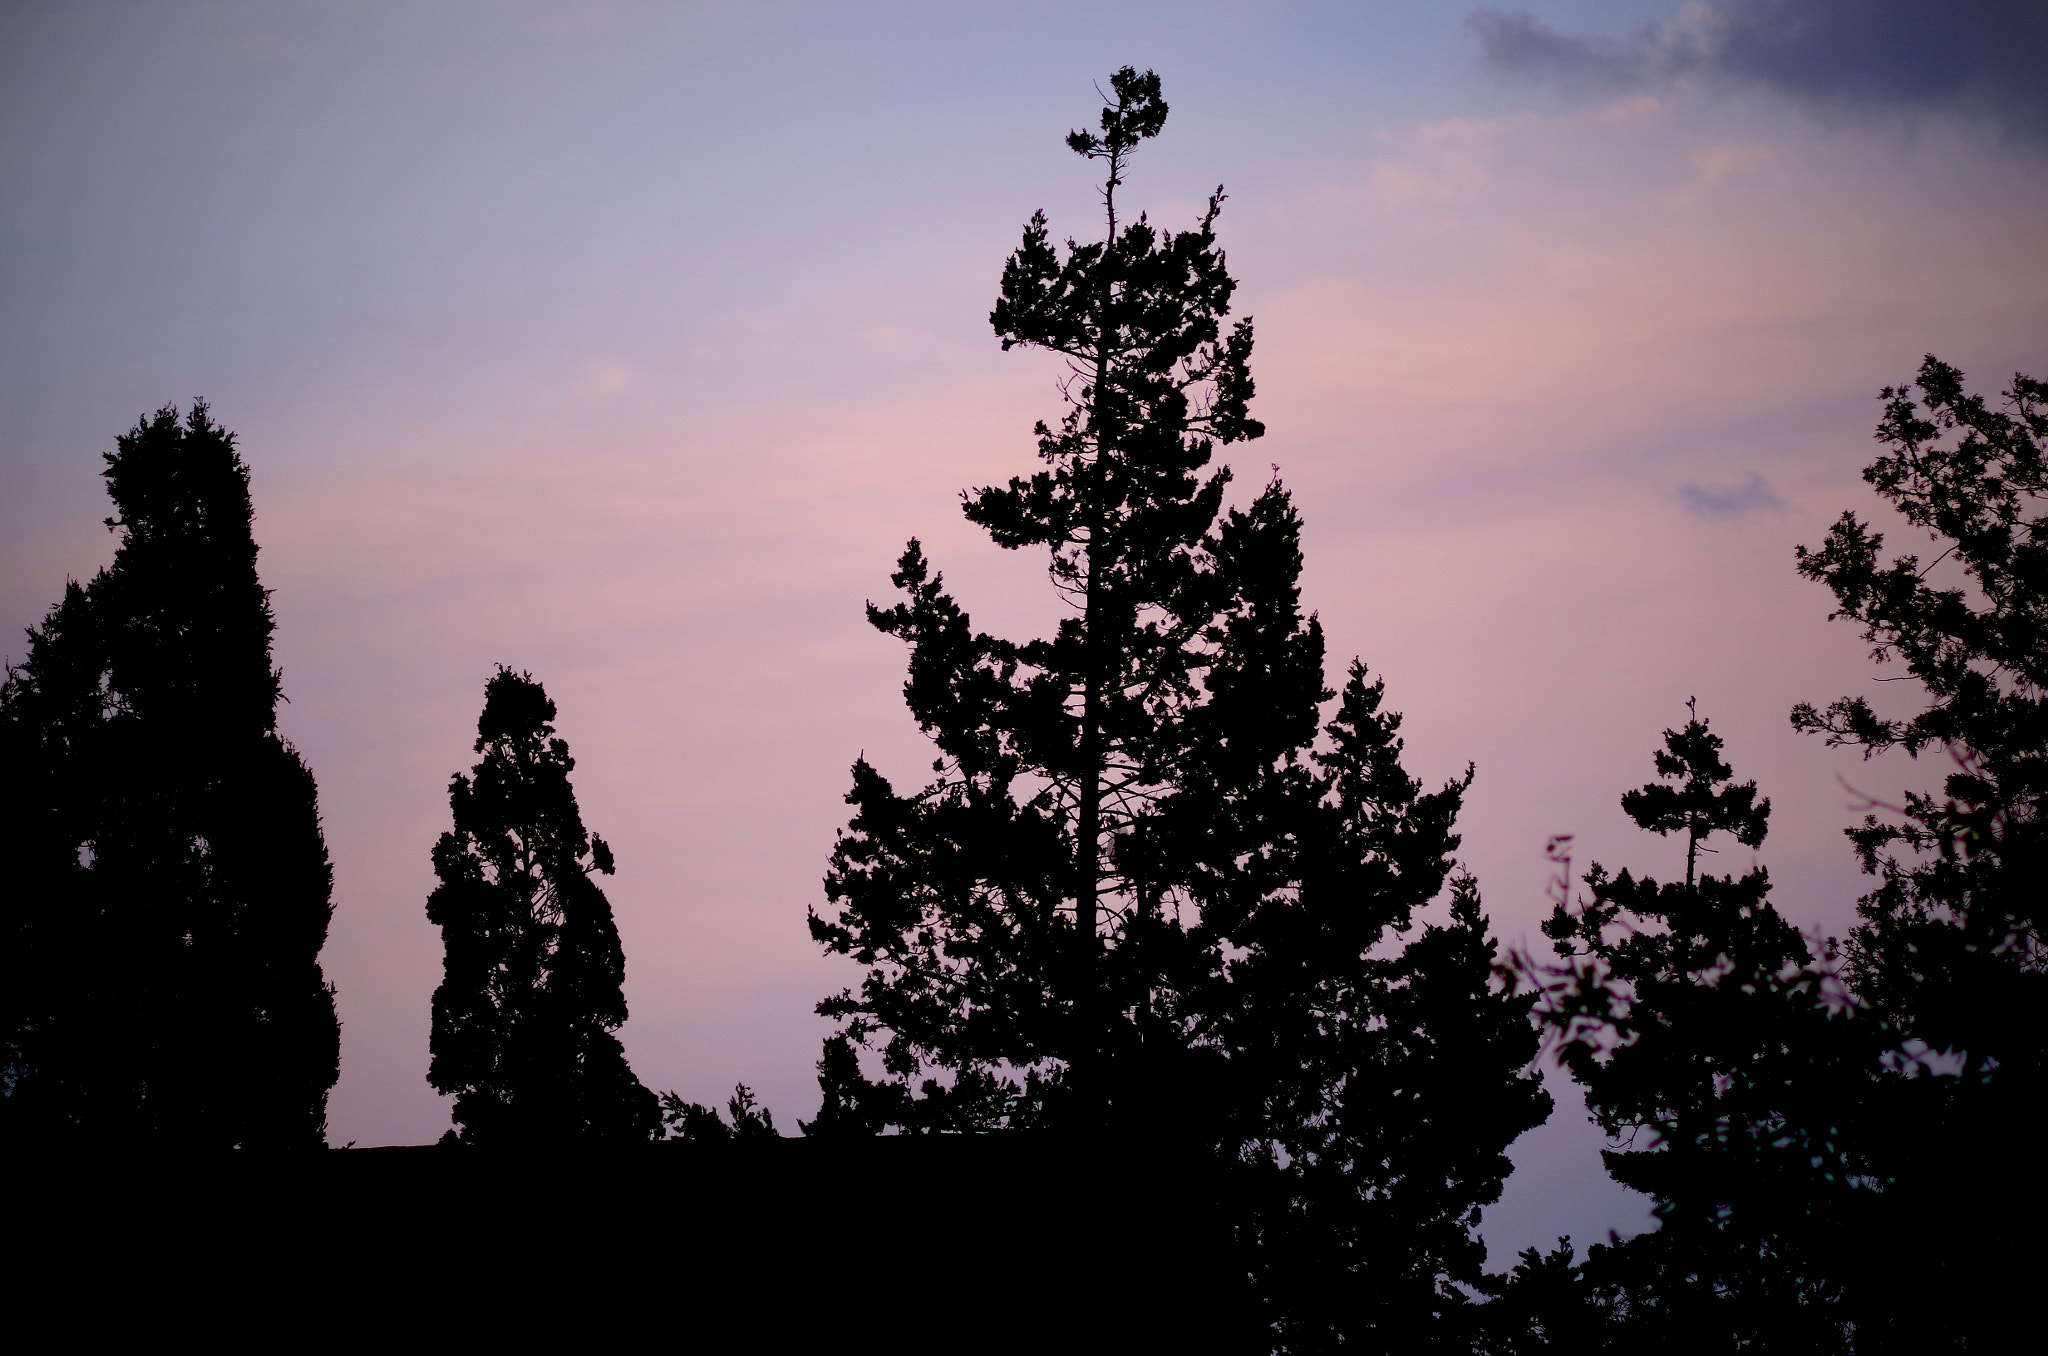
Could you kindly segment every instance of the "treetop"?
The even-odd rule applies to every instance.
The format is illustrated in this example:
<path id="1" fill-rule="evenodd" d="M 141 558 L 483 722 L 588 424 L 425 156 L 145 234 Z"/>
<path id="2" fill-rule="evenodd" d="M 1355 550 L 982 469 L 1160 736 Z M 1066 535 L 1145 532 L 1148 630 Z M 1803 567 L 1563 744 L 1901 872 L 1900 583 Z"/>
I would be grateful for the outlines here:
<path id="1" fill-rule="evenodd" d="M 1069 147 L 1086 158 L 1109 158 L 1114 165 L 1141 140 L 1155 137 L 1162 129 L 1169 110 L 1161 95 L 1161 82 L 1157 74 L 1149 70 L 1141 74 L 1127 64 L 1110 77 L 1115 103 L 1104 95 L 1105 106 L 1100 114 L 1101 135 L 1083 130 L 1070 131 L 1066 139 Z"/>
<path id="2" fill-rule="evenodd" d="M 475 749 L 481 753 L 490 743 L 527 736 L 544 739 L 552 733 L 552 722 L 558 712 L 555 704 L 548 698 L 542 685 L 525 672 L 516 672 L 502 665 L 487 683 L 485 704 L 479 720 L 479 736 Z"/>

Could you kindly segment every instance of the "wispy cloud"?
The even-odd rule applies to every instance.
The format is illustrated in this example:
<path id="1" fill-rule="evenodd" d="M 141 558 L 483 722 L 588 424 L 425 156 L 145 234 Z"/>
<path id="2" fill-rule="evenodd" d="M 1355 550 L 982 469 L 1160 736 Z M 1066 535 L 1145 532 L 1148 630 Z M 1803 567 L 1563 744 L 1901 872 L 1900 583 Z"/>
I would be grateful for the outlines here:
<path id="1" fill-rule="evenodd" d="M 1767 88 L 1810 104 L 1915 112 L 1950 112 L 1997 126 L 2015 140 L 2048 149 L 2048 83 L 2040 71 L 2040 53 L 2048 50 L 2048 7 L 2031 0 L 1725 0 L 1682 5 L 1673 19 L 1619 36 L 1559 32 L 1526 12 L 1479 10 L 1467 20 L 1490 66 L 1507 73 L 1552 80 L 1568 87 L 1601 93 L 1653 88 L 1689 77 Z"/>
<path id="2" fill-rule="evenodd" d="M 1760 473 L 1752 471 L 1741 482 L 1712 484 L 1682 483 L 1678 491 L 1679 498 L 1691 513 L 1702 518 L 1738 517 L 1764 511 L 1778 511 L 1787 507 Z"/>

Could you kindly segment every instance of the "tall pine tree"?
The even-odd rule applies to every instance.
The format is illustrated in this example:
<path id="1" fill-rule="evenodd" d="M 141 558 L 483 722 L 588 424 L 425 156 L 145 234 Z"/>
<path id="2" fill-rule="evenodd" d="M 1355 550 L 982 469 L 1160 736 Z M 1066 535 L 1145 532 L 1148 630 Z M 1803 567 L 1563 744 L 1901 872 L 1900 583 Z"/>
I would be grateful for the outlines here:
<path id="1" fill-rule="evenodd" d="M 1167 118 L 1156 75 L 1122 69 L 1098 130 L 1071 133 L 1068 146 L 1105 167 L 1103 239 L 1056 248 L 1039 213 L 1005 268 L 992 322 L 1004 345 L 1044 348 L 1065 361 L 1066 415 L 1035 429 L 1042 470 L 966 496 L 965 513 L 1004 548 L 1045 550 L 1051 584 L 1071 610 L 1050 637 L 1018 643 L 977 632 L 914 540 L 892 576 L 904 599 L 868 617 L 911 647 L 906 702 L 937 750 L 935 782 L 906 796 L 861 760 L 813 936 L 868 968 L 862 984 L 819 1005 L 840 1024 L 819 1062 L 825 1099 L 811 1134 L 1039 1129 L 1134 1153 L 1148 1142 L 1193 1146 L 1226 1168 L 1269 1318 L 1286 1346 L 1310 1349 L 1346 1334 L 1404 1334 L 1457 1299 L 1446 1278 L 1476 1275 L 1481 1251 L 1470 1230 L 1509 1170 L 1504 1147 L 1548 1109 L 1524 1068 L 1536 1050 L 1525 999 L 1498 989 L 1475 891 L 1461 882 L 1447 922 L 1399 942 L 1454 873 L 1455 815 L 1469 777 L 1428 793 L 1400 768 L 1399 717 L 1381 709 L 1382 688 L 1355 665 L 1326 738 L 1318 740 L 1325 657 L 1320 625 L 1299 608 L 1300 520 L 1277 479 L 1243 508 L 1224 509 L 1229 470 L 1210 466 L 1216 447 L 1253 438 L 1250 322 L 1225 326 L 1234 287 L 1215 237 L 1220 188 L 1193 230 L 1172 233 L 1124 216 L 1118 198 L 1133 150 Z"/>
<path id="2" fill-rule="evenodd" d="M 660 1133 L 657 1099 L 630 1071 L 615 1032 L 626 1019 L 622 949 L 608 900 L 590 874 L 613 872 L 613 856 L 603 840 L 586 832 L 568 777 L 575 763 L 553 726 L 557 708 L 531 676 L 502 668 L 488 681 L 475 750 L 484 756 L 471 774 L 451 781 L 452 828 L 434 846 L 437 886 L 427 903 L 428 917 L 443 931 L 444 979 L 434 995 L 429 1081 L 436 1090 L 453 1096 L 460 1143 L 486 1147 L 549 1147 L 646 1142 Z"/>
<path id="3" fill-rule="evenodd" d="M 0 691 L 1 832 L 11 877 L 0 916 L 0 1052 L 5 1061 L 0 1134 L 44 1143 L 289 1148 L 321 1146 L 326 1096 L 338 1073 L 338 1024 L 318 960 L 331 913 L 331 878 L 310 771 L 275 728 L 281 681 L 271 662 L 272 610 L 257 576 L 248 472 L 229 434 L 197 402 L 183 420 L 169 407 L 140 422 L 105 460 L 120 540 L 113 563 L 85 586 L 71 584 Z"/>

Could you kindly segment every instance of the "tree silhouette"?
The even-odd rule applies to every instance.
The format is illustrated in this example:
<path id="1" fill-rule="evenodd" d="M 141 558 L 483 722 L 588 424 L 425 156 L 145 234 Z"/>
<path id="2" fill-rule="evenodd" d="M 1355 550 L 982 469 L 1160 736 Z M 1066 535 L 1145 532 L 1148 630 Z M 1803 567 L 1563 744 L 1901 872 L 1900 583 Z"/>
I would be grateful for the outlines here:
<path id="1" fill-rule="evenodd" d="M 121 437 L 104 470 L 121 539 L 112 565 L 83 587 L 71 583 L 0 692 L 0 761 L 6 768 L 0 826 L 11 878 L 0 913 L 1 1134 L 18 1139 L 194 1147 L 320 1147 L 326 1096 L 337 1075 L 338 1026 L 318 961 L 331 913 L 331 878 L 310 771 L 275 729 L 281 681 L 271 662 L 272 610 L 257 574 L 247 470 L 229 434 L 198 401 L 183 420 L 167 406 Z"/>
<path id="2" fill-rule="evenodd" d="M 1323 746 L 1310 756 L 1318 772 L 1292 890 L 1276 890 L 1241 934 L 1247 954 L 1227 971 L 1232 990 L 1216 1006 L 1232 1017 L 1229 1055 L 1241 1082 L 1235 1096 L 1253 1111 L 1225 1137 L 1225 1147 L 1241 1164 L 1254 1272 L 1283 1350 L 1321 1350 L 1335 1341 L 1401 1350 L 1456 1341 L 1476 1321 L 1460 1288 L 1479 1284 L 1486 1251 L 1475 1234 L 1482 1206 L 1495 1202 L 1512 1167 L 1505 1148 L 1548 1115 L 1552 1103 L 1529 1068 L 1539 1047 L 1528 1017 L 1534 996 L 1494 982 L 1494 951 L 1473 880 L 1446 870 L 1459 841 L 1452 826 L 1470 774 L 1431 794 L 1401 768 L 1400 716 L 1382 709 L 1383 687 L 1354 662 Z M 1449 875 L 1449 917 L 1401 943 L 1417 912 L 1438 895 Z"/>
<path id="3" fill-rule="evenodd" d="M 1686 887 L 1695 886 L 1702 841 L 1711 834 L 1724 833 L 1746 848 L 1758 848 L 1766 835 L 1770 806 L 1768 800 L 1756 802 L 1756 783 L 1731 784 L 1732 769 L 1720 760 L 1721 739 L 1708 731 L 1707 722 L 1698 720 L 1694 700 L 1687 703 L 1690 719 L 1682 731 L 1665 731 L 1666 747 L 1653 755 L 1656 772 L 1676 785 L 1651 783 L 1623 794 L 1620 806 L 1640 827 L 1663 836 L 1683 831 L 1686 836 Z"/>
<path id="4" fill-rule="evenodd" d="M 2016 374 L 2003 411 L 1964 391 L 1962 373 L 1928 355 L 1914 385 L 1886 389 L 1878 437 L 1888 448 L 1863 475 L 1891 507 L 1940 547 L 1932 559 L 1884 554 L 1884 536 L 1846 512 L 1817 550 L 1799 550 L 1800 573 L 1829 586 L 1839 604 L 1834 616 L 1858 623 L 1878 663 L 1902 662 L 1926 705 L 1908 718 L 1885 717 L 1860 696 L 1793 710 L 1793 725 L 1873 756 L 1889 749 L 1944 752 L 1953 765 L 1939 792 L 1911 792 L 1896 811 L 1879 806 L 1849 833 L 1864 867 L 1878 878 L 1845 949 L 1855 990 L 1892 1031 L 1877 1153 L 1901 1250 L 1917 1237 L 1944 1237 L 1944 1247 L 1891 1289 L 1936 1287 L 1953 1300 L 1937 1315 L 1902 1308 L 1893 1318 L 1902 1348 L 1956 1340 L 1974 1322 L 2012 1321 L 2017 1297 L 2029 1291 L 2037 1246 L 2018 1212 L 2010 1166 L 1980 1146 L 2025 1139 L 2039 1123 L 2048 1064 L 2048 949 L 2043 942 L 2048 796 L 2048 551 L 2047 384 Z"/>
<path id="5" fill-rule="evenodd" d="M 484 756 L 470 776 L 456 775 L 450 791 L 454 827 L 435 844 L 434 864 L 439 883 L 426 904 L 430 920 L 441 928 L 445 950 L 444 980 L 434 995 L 429 1081 L 436 1090 L 453 1096 L 460 1143 L 490 1147 L 644 1142 L 656 1137 L 661 1119 L 656 1099 L 630 1071 L 614 1032 L 626 1020 L 622 952 L 609 903 L 590 873 L 614 871 L 613 855 L 602 839 L 586 833 L 568 777 L 575 763 L 552 725 L 557 710 L 539 682 L 503 667 L 488 681 L 475 749 Z"/>
<path id="6" fill-rule="evenodd" d="M 1818 550 L 1799 549 L 1800 572 L 1835 592 L 1839 616 L 1860 623 L 1879 663 L 1901 661 L 1929 699 L 1925 710 L 1905 720 L 1880 717 L 1863 697 L 1839 699 L 1822 712 L 1804 703 L 1793 710 L 1794 726 L 1866 752 L 1945 750 L 1956 764 L 1939 794 L 1911 793 L 1900 815 L 1870 815 L 1851 835 L 1865 868 L 1880 878 L 1848 947 L 1860 992 L 1926 1048 L 1916 1059 L 1958 1059 L 1960 1083 L 2023 1082 L 2039 1088 L 2045 1047 L 2038 1014 L 2048 1000 L 2042 806 L 2048 795 L 2048 480 L 2042 445 L 2048 438 L 2048 385 L 2016 375 L 2008 414 L 1963 391 L 1961 373 L 1929 356 L 1919 374 L 1917 401 L 1911 387 L 1888 388 L 1878 437 L 1892 449 L 1863 473 L 1886 501 L 1943 548 L 1926 564 L 1912 554 L 1883 559 L 1883 536 L 1846 512 Z M 1948 585 L 1928 577 L 1946 560 L 1960 577 Z"/>
<path id="7" fill-rule="evenodd" d="M 1852 1320 L 1844 1298 L 1855 1237 L 1877 1214 L 1863 1141 L 1881 1037 L 1868 1015 L 1857 1012 L 1827 964 L 1769 902 L 1769 876 L 1760 865 L 1739 876 L 1697 873 L 1698 857 L 1718 835 L 1753 849 L 1764 841 L 1771 807 L 1751 782 L 1734 784 L 1718 737 L 1695 715 L 1678 731 L 1667 730 L 1654 764 L 1663 780 L 1624 794 L 1621 807 L 1652 833 L 1686 835 L 1687 879 L 1668 883 L 1592 865 L 1584 877 L 1590 898 L 1577 910 L 1561 902 L 1543 928 L 1567 959 L 1546 973 L 1545 1019 L 1560 1038 L 1559 1059 L 1584 1088 L 1593 1118 L 1617 1145 L 1602 1155 L 1614 1179 L 1653 1198 L 1660 1229 L 1590 1255 L 1586 1283 L 1628 1335 L 1615 1341 L 1705 1344 L 1708 1349 L 1844 1350 Z"/>
<path id="8" fill-rule="evenodd" d="M 778 1137 L 771 1112 L 759 1106 L 751 1090 L 744 1083 L 736 1085 L 727 1105 L 725 1118 L 713 1107 L 687 1101 L 673 1091 L 659 1095 L 661 1118 L 667 1137 L 692 1142 L 769 1139 Z"/>
<path id="9" fill-rule="evenodd" d="M 813 936 L 868 968 L 862 983 L 819 1005 L 840 1024 L 819 1061 L 824 1102 L 809 1134 L 1039 1129 L 1094 1144 L 1180 1142 L 1229 1167 L 1241 1234 L 1285 1342 L 1301 1346 L 1415 1321 L 1454 1301 L 1442 1278 L 1476 1274 L 1481 1251 L 1469 1230 L 1508 1172 L 1504 1146 L 1547 1111 L 1547 1098 L 1521 1070 L 1536 1051 L 1526 998 L 1499 991 L 1474 888 L 1461 881 L 1448 922 L 1394 945 L 1453 874 L 1454 821 L 1469 775 L 1427 794 L 1400 767 L 1399 721 L 1357 664 L 1322 744 L 1323 634 L 1299 606 L 1300 520 L 1277 477 L 1243 509 L 1224 509 L 1228 469 L 1207 469 L 1217 446 L 1253 438 L 1250 322 L 1224 327 L 1234 287 L 1215 237 L 1220 188 L 1193 230 L 1175 233 L 1121 217 L 1117 195 L 1134 149 L 1166 120 L 1156 75 L 1117 72 L 1099 130 L 1071 133 L 1070 148 L 1105 165 L 1103 240 L 1055 248 L 1040 212 L 1005 268 L 992 323 L 1004 345 L 1044 348 L 1065 360 L 1065 417 L 1035 429 L 1043 470 L 965 496 L 965 514 L 1005 549 L 1045 549 L 1051 583 L 1071 610 L 1050 637 L 1018 643 L 977 632 L 914 540 L 892 576 L 904 599 L 868 618 L 911 647 L 906 702 L 939 753 L 930 786 L 903 796 L 865 759 L 853 767 L 852 822 L 836 846 Z"/>

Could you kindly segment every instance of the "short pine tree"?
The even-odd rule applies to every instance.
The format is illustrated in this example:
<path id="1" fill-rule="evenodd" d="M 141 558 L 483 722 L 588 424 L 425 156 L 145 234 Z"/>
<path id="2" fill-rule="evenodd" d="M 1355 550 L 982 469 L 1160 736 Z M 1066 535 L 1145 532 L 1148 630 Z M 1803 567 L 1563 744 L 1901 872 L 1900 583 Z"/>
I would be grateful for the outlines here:
<path id="1" fill-rule="evenodd" d="M 590 875 L 615 869 L 608 845 L 585 830 L 568 777 L 575 763 L 552 725 L 557 709 L 532 677 L 501 668 L 488 682 L 475 750 L 484 755 L 471 776 L 456 775 L 450 788 L 454 827 L 435 844 L 434 864 L 439 883 L 427 903 L 428 918 L 441 928 L 445 950 L 444 980 L 434 995 L 429 1081 L 437 1091 L 455 1096 L 453 1115 L 463 1144 L 493 1147 L 645 1142 L 658 1136 L 661 1115 L 655 1098 L 630 1071 L 615 1032 L 626 1019 L 622 950 L 608 900 Z"/>
<path id="2" fill-rule="evenodd" d="M 1481 1251 L 1470 1229 L 1509 1171 L 1504 1147 L 1548 1109 L 1526 1066 L 1536 1051 L 1528 1000 L 1499 991 L 1475 892 L 1461 883 L 1448 922 L 1399 947 L 1398 938 L 1451 877 L 1464 778 L 1427 794 L 1400 768 L 1399 722 L 1357 665 L 1320 746 L 1324 651 L 1320 626 L 1299 608 L 1300 521 L 1277 479 L 1243 509 L 1224 509 L 1229 471 L 1208 468 L 1216 446 L 1253 438 L 1250 322 L 1224 327 L 1234 287 L 1215 239 L 1220 189 L 1194 230 L 1176 233 L 1120 218 L 1117 194 L 1133 150 L 1166 120 L 1157 77 L 1123 69 L 1097 131 L 1071 133 L 1069 147 L 1106 165 L 1104 240 L 1055 248 L 1040 213 L 1006 267 L 992 321 L 1003 342 L 1056 352 L 1068 365 L 1066 417 L 1036 430 L 1043 470 L 967 496 L 966 514 L 1004 548 L 1046 550 L 1052 585 L 1073 609 L 1051 637 L 1018 643 L 977 632 L 914 540 L 893 575 L 904 600 L 868 616 L 911 647 L 906 701 L 938 751 L 933 784 L 904 796 L 865 761 L 855 764 L 851 824 L 837 845 L 813 936 L 868 968 L 862 984 L 819 1005 L 840 1024 L 819 1062 L 825 1101 L 811 1134 L 1039 1129 L 1136 1152 L 1147 1141 L 1192 1145 L 1226 1168 L 1271 1320 L 1291 1347 L 1412 1328 L 1455 1300 L 1444 1278 L 1476 1275 Z"/>
<path id="3" fill-rule="evenodd" d="M 1686 840 L 1686 878 L 1667 883 L 1593 865 L 1584 876 L 1590 897 L 1576 910 L 1561 903 L 1544 928 L 1567 960 L 1547 973 L 1544 1015 L 1560 1040 L 1560 1059 L 1584 1088 L 1593 1118 L 1618 1146 L 1603 1155 L 1614 1179 L 1652 1198 L 1660 1229 L 1594 1253 L 1586 1268 L 1593 1292 L 1613 1300 L 1618 1343 L 1704 1343 L 1707 1349 L 1840 1349 L 1852 1324 L 1844 1298 L 1851 1242 L 1877 1209 L 1856 1134 L 1867 1122 L 1880 1038 L 1873 1021 L 1853 1008 L 1828 964 L 1776 910 L 1763 866 L 1739 875 L 1701 874 L 1697 863 L 1714 838 L 1755 849 L 1766 837 L 1770 809 L 1753 782 L 1734 783 L 1718 737 L 1695 715 L 1681 730 L 1667 730 L 1654 762 L 1661 779 L 1622 796 L 1622 807 L 1640 827 Z"/>
<path id="4" fill-rule="evenodd" d="M 338 1023 L 318 961 L 331 914 L 331 878 L 310 771 L 275 729 L 280 678 L 271 661 L 272 610 L 257 573 L 247 466 L 198 402 L 183 420 L 169 407 L 140 422 L 105 460 L 121 540 L 112 565 L 86 586 L 70 585 L 0 692 L 1 850 L 12 876 L 0 912 L 0 1057 L 5 1059 L 0 1135 L 34 1141 L 195 1147 L 309 1148 L 323 1145 L 326 1097 L 338 1074 Z"/>

